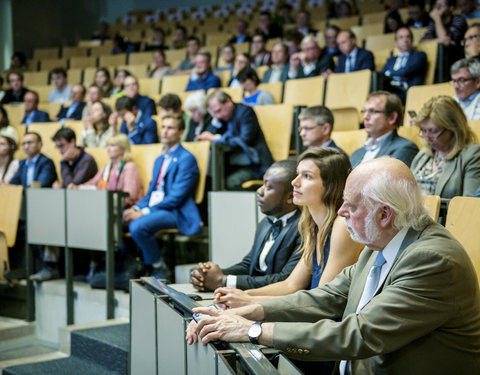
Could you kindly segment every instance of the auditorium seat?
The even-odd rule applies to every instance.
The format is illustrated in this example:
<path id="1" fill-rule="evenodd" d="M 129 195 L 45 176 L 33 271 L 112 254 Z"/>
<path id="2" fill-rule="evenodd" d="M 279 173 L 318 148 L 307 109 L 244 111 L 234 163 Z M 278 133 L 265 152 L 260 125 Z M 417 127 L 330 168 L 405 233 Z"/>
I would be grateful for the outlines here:
<path id="1" fill-rule="evenodd" d="M 3 106 L 7 113 L 9 119 L 10 125 L 15 126 L 19 125 L 24 117 L 25 113 L 24 105 L 22 104 L 4 104 Z"/>
<path id="2" fill-rule="evenodd" d="M 274 103 L 276 104 L 280 104 L 282 103 L 283 91 L 283 83 L 281 82 L 278 82 L 274 83 L 261 83 L 258 85 L 258 89 L 261 90 L 265 90 L 269 91 L 272 95 L 274 99 Z"/>
<path id="3" fill-rule="evenodd" d="M 418 135 L 420 129 L 416 126 L 412 126 L 406 125 L 405 126 L 401 126 L 397 128 L 397 131 L 399 135 L 411 141 L 416 144 L 419 149 L 419 150 L 424 147 L 425 143 L 423 139 Z"/>
<path id="4" fill-rule="evenodd" d="M 429 215 L 433 220 L 437 222 L 439 218 L 439 215 L 441 200 L 440 196 L 436 195 L 428 195 L 424 196 L 424 205 L 427 210 Z"/>
<path id="5" fill-rule="evenodd" d="M 46 71 L 50 71 L 53 69 L 58 68 L 62 68 L 67 69 L 67 58 L 56 58 L 54 59 L 44 59 L 40 60 L 40 70 Z"/>
<path id="6" fill-rule="evenodd" d="M 179 75 L 177 76 L 169 76 L 163 77 L 160 92 L 163 95 L 169 93 L 173 93 L 177 94 L 185 91 L 189 79 L 189 75 Z"/>
<path id="7" fill-rule="evenodd" d="M 375 71 L 380 72 L 388 59 L 392 54 L 392 48 L 385 48 L 387 49 L 373 50 L 372 52 L 374 56 L 375 66 Z"/>
<path id="8" fill-rule="evenodd" d="M 363 22 L 363 25 L 352 26 L 351 31 L 355 34 L 357 41 L 357 46 L 363 46 L 363 43 L 366 38 L 371 35 L 377 35 L 383 33 L 384 25 L 383 18 L 382 21 Z M 372 13 L 376 15 L 378 13 Z"/>
<path id="9" fill-rule="evenodd" d="M 163 145 L 159 143 L 155 144 L 143 145 L 132 145 L 131 148 L 133 160 L 137 166 L 141 177 L 145 193 L 148 189 L 148 187 L 152 177 L 153 168 L 156 158 L 160 156 L 163 150 Z"/>
<path id="10" fill-rule="evenodd" d="M 82 83 L 83 71 L 82 69 L 70 69 L 67 71 L 67 75 L 69 84 L 73 85 L 75 84 Z"/>
<path id="11" fill-rule="evenodd" d="M 112 50 L 112 46 L 105 45 L 101 45 L 99 46 L 90 48 L 90 56 L 97 57 L 101 56 L 102 55 L 106 55 L 111 54 Z"/>
<path id="12" fill-rule="evenodd" d="M 438 84 L 427 85 L 419 86 L 414 86 L 408 89 L 407 93 L 405 109 L 404 124 L 407 127 L 410 123 L 410 116 L 409 111 L 414 111 L 418 113 L 426 101 L 435 96 L 441 95 L 454 96 L 455 92 L 453 86 L 449 83 L 440 83 Z"/>
<path id="13" fill-rule="evenodd" d="M 357 130 L 360 128 L 359 116 L 356 108 L 351 107 L 349 108 L 345 108 L 331 109 L 334 117 L 334 129 L 338 131 Z"/>
<path id="14" fill-rule="evenodd" d="M 100 67 L 113 66 L 126 65 L 126 62 L 127 56 L 124 52 L 123 54 L 109 55 L 103 55 L 99 56 L 99 61 L 98 66 Z"/>
<path id="15" fill-rule="evenodd" d="M 362 25 L 369 25 L 377 23 L 381 23 L 382 25 L 380 32 L 375 32 L 379 34 L 383 32 L 383 27 L 385 18 L 387 14 L 387 11 L 380 11 L 378 12 L 366 13 L 362 15 Z"/>
<path id="16" fill-rule="evenodd" d="M 307 78 L 287 80 L 285 86 L 283 102 L 287 104 L 310 106 L 323 104 L 325 81 L 323 77 L 319 76 L 317 77 Z"/>
<path id="17" fill-rule="evenodd" d="M 38 93 L 39 97 L 39 102 L 41 103 L 43 102 L 48 104 L 50 92 L 56 87 L 52 85 L 46 85 L 36 86 L 32 85 L 28 88 L 32 91 L 34 91 Z"/>
<path id="18" fill-rule="evenodd" d="M 435 41 L 426 41 L 417 45 L 417 49 L 426 53 L 427 57 L 428 65 L 427 71 L 425 79 L 425 84 L 430 85 L 434 83 L 436 67 L 437 63 L 437 57 L 438 43 Z"/>
<path id="19" fill-rule="evenodd" d="M 107 148 L 105 147 L 93 147 L 91 148 L 86 148 L 85 151 L 91 155 L 94 158 L 98 168 L 99 169 L 106 165 L 110 162 L 110 160 L 107 153 Z"/>
<path id="20" fill-rule="evenodd" d="M 49 114 L 50 119 L 54 119 L 60 110 L 61 106 L 61 103 L 39 103 L 39 109 L 45 111 Z"/>
<path id="21" fill-rule="evenodd" d="M 137 52 L 129 54 L 128 60 L 128 64 L 131 65 L 135 65 L 148 64 L 152 63 L 152 57 L 153 53 L 151 52 Z"/>
<path id="22" fill-rule="evenodd" d="M 342 131 L 332 131 L 331 137 L 338 146 L 346 152 L 349 156 L 356 150 L 364 146 L 364 144 L 367 138 L 367 133 L 363 128 L 358 130 Z"/>
<path id="23" fill-rule="evenodd" d="M 340 29 L 345 30 L 350 29 L 354 26 L 359 25 L 359 22 L 360 16 L 356 15 L 354 16 L 350 16 L 350 17 L 334 19 L 335 18 L 329 19 L 328 20 L 328 24 L 335 25 L 339 27 Z"/>
<path id="24" fill-rule="evenodd" d="M 76 47 L 64 46 L 65 47 L 62 47 L 61 55 L 62 53 L 62 58 L 66 58 L 86 56 L 88 55 L 88 47 Z"/>
<path id="25" fill-rule="evenodd" d="M 221 90 L 228 94 L 232 99 L 232 101 L 237 103 L 241 103 L 244 95 L 243 88 L 241 87 L 232 88 L 228 87 L 222 87 Z M 213 91 L 217 90 L 217 88 L 212 88 L 208 90 L 207 95 L 210 95 Z"/>
<path id="26" fill-rule="evenodd" d="M 42 85 L 48 85 L 49 77 L 49 71 L 36 71 L 32 72 L 27 72 L 23 73 L 24 77 L 24 84 L 26 87 Z"/>
<path id="27" fill-rule="evenodd" d="M 59 49 L 58 47 L 54 47 L 52 48 L 34 48 L 33 51 L 33 58 L 36 59 L 54 59 L 59 57 Z"/>
<path id="28" fill-rule="evenodd" d="M 229 80 L 230 80 L 232 75 L 232 71 L 230 70 L 224 70 L 222 71 L 214 71 L 214 74 L 218 76 L 220 78 L 222 87 L 226 87 L 228 84 Z"/>
<path id="29" fill-rule="evenodd" d="M 96 67 L 97 65 L 97 57 L 95 56 L 91 56 L 87 57 L 74 57 L 70 58 L 70 63 L 69 68 L 79 68 L 83 69 L 91 67 Z"/>
<path id="30" fill-rule="evenodd" d="M 378 50 L 393 49 L 395 45 L 395 37 L 394 33 L 388 33 L 386 34 L 380 34 L 367 36 L 365 40 L 365 49 L 372 51 Z"/>

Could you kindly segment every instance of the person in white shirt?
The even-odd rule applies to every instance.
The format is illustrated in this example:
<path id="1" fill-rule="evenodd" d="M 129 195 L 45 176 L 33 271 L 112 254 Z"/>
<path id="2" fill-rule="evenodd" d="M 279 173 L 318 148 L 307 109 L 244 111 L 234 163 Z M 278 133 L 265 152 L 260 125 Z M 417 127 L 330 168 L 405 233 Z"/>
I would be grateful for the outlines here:
<path id="1" fill-rule="evenodd" d="M 70 100 L 71 87 L 68 83 L 67 78 L 67 71 L 63 68 L 56 68 L 51 71 L 51 82 L 56 87 L 50 93 L 49 98 L 49 102 L 52 103 L 54 102 L 63 104 Z"/>
<path id="2" fill-rule="evenodd" d="M 480 87 L 480 61 L 474 58 L 469 58 L 465 59 L 462 59 L 454 63 L 451 68 L 451 77 L 455 92 L 454 98 L 460 105 L 464 111 L 468 120 L 480 120 L 480 97 L 479 93 Z"/>

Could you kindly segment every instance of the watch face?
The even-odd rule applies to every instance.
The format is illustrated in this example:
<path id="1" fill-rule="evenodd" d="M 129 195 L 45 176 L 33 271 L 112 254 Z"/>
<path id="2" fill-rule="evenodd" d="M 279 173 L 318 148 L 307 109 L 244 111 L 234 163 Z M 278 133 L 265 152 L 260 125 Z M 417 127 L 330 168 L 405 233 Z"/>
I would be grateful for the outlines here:
<path id="1" fill-rule="evenodd" d="M 254 324 L 249 328 L 248 335 L 255 338 L 259 337 L 262 331 L 261 326 L 258 324 Z"/>

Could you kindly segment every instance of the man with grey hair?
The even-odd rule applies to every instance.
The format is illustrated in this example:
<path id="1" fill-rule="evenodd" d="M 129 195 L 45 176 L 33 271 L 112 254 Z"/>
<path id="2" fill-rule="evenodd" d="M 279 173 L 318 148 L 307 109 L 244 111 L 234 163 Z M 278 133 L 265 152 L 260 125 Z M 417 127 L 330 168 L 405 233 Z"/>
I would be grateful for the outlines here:
<path id="1" fill-rule="evenodd" d="M 290 65 L 288 74 L 288 78 L 292 79 L 318 76 L 328 70 L 332 70 L 334 66 L 333 60 L 331 56 L 327 54 L 320 58 L 321 53 L 321 49 L 318 45 L 314 37 L 309 35 L 302 40 L 301 47 L 301 52 L 294 53 L 290 58 Z"/>
<path id="2" fill-rule="evenodd" d="M 480 61 L 474 58 L 468 58 L 466 59 L 462 59 L 454 63 L 451 68 L 451 75 L 455 93 L 454 99 L 458 102 L 464 111 L 468 120 L 480 120 L 480 97 L 479 93 L 480 87 Z"/>
<path id="3" fill-rule="evenodd" d="M 203 90 L 206 92 L 211 88 L 221 87 L 221 83 L 220 78 L 212 73 L 211 64 L 211 54 L 207 51 L 199 51 L 195 56 L 194 60 L 195 62 L 195 66 L 192 70 L 191 77 L 190 77 L 185 91 Z"/>
<path id="4" fill-rule="evenodd" d="M 190 344 L 200 338 L 203 344 L 215 340 L 238 342 L 249 341 L 275 347 L 294 359 L 313 361 L 338 361 L 339 374 L 475 374 L 480 372 L 480 295 L 478 281 L 472 262 L 463 248 L 444 227 L 430 219 L 423 205 L 421 192 L 410 169 L 401 161 L 384 157 L 364 163 L 353 170 L 346 182 L 343 204 L 339 210 L 353 239 L 366 245 L 357 263 L 345 269 L 330 282 L 314 289 L 256 304 L 225 311 L 208 308 L 198 308 L 193 311 L 204 314 L 198 325 L 191 323 L 187 330 L 187 340 Z"/>
<path id="5" fill-rule="evenodd" d="M 338 149 L 340 149 L 330 137 L 333 129 L 334 121 L 333 113 L 326 107 L 321 105 L 304 108 L 299 115 L 299 122 L 300 122 L 298 130 L 301 138 L 303 146 L 307 148 L 316 146 L 321 147 L 332 147 Z"/>

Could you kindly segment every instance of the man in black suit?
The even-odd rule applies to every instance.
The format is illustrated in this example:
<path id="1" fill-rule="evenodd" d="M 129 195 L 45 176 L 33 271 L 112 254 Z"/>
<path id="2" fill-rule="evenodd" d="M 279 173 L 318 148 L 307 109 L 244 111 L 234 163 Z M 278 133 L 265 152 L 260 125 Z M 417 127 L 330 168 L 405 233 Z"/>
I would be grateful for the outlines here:
<path id="1" fill-rule="evenodd" d="M 288 49 L 288 45 L 281 41 L 279 41 L 274 44 L 271 53 L 272 66 L 265 72 L 261 83 L 275 83 L 280 81 L 285 82 L 288 78 L 289 65 L 288 64 L 289 56 Z"/>
<path id="2" fill-rule="evenodd" d="M 259 207 L 264 214 L 270 216 L 265 218 L 259 223 L 252 248 L 241 262 L 230 267 L 223 269 L 213 262 L 199 263 L 191 274 L 191 281 L 194 287 L 201 291 L 211 291 L 222 286 L 235 287 L 241 289 L 248 289 L 260 287 L 283 280 L 291 273 L 301 256 L 296 250 L 300 244 L 300 237 L 297 229 L 297 225 L 300 214 L 292 202 L 293 196 L 291 181 L 296 177 L 296 163 L 292 160 L 283 160 L 273 164 L 266 172 L 264 178 L 264 184 L 257 190 Z"/>
<path id="3" fill-rule="evenodd" d="M 337 36 L 337 44 L 342 54 L 338 58 L 338 62 L 333 73 L 348 73 L 366 69 L 375 70 L 374 59 L 373 54 L 369 51 L 357 46 L 356 36 L 351 30 L 342 30 Z"/>
<path id="4" fill-rule="evenodd" d="M 78 120 L 82 120 L 82 113 L 85 106 L 85 102 L 84 102 L 86 90 L 83 84 L 75 84 L 72 88 L 70 96 L 71 102 L 70 106 L 64 106 L 62 105 L 60 110 L 55 119 L 57 121 L 65 122 L 66 119 Z"/>
<path id="5" fill-rule="evenodd" d="M 311 77 L 317 76 L 327 71 L 333 70 L 334 64 L 331 56 L 329 54 L 321 56 L 322 49 L 318 45 L 314 37 L 310 35 L 302 39 L 301 48 L 301 52 L 295 53 L 290 57 L 290 64 L 288 76 L 289 79 Z"/>

